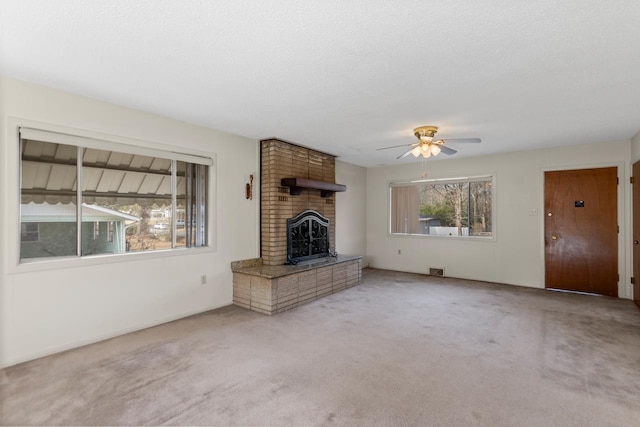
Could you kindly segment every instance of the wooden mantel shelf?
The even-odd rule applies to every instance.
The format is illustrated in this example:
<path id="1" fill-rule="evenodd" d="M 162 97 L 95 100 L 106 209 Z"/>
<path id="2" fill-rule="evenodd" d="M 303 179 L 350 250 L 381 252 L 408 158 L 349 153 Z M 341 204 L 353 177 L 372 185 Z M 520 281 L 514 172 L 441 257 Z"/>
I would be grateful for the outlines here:
<path id="1" fill-rule="evenodd" d="M 321 191 L 321 197 L 325 198 L 331 196 L 335 192 L 343 192 L 347 190 L 345 185 L 305 178 L 284 178 L 280 180 L 283 187 L 290 187 L 290 195 L 300 195 L 304 189 L 316 189 Z"/>

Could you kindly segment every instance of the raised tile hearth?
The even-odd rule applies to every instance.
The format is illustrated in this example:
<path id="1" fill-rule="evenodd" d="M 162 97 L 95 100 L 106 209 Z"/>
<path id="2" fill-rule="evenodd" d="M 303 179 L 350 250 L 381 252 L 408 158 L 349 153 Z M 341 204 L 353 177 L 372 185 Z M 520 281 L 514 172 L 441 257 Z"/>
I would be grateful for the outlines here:
<path id="1" fill-rule="evenodd" d="M 362 262 L 360 256 L 350 256 L 340 255 L 336 257 L 330 257 L 302 262 L 296 265 L 282 265 L 276 266 L 264 265 L 261 259 L 232 262 L 233 280 L 233 304 L 268 315 L 279 313 L 299 306 L 359 284 L 361 280 Z"/>

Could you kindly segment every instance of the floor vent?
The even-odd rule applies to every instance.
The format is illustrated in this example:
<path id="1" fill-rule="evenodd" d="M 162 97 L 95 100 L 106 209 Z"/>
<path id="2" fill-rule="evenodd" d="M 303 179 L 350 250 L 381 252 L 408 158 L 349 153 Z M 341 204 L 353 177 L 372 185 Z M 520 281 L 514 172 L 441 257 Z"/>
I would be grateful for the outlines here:
<path id="1" fill-rule="evenodd" d="M 444 276 L 444 268 L 429 268 L 429 275 L 436 276 Z"/>

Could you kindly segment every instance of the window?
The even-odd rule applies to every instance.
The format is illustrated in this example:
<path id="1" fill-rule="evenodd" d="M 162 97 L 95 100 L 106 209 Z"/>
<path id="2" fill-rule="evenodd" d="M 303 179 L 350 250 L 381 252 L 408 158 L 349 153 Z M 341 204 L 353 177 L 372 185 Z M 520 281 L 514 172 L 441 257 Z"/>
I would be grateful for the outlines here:
<path id="1" fill-rule="evenodd" d="M 402 234 L 467 237 L 471 236 L 482 237 L 493 237 L 493 177 L 489 176 L 484 177 L 452 179 L 446 180 L 427 180 L 391 183 L 391 220 L 390 229 L 392 234 Z"/>
<path id="2" fill-rule="evenodd" d="M 20 128 L 21 158 L 21 259 L 139 252 L 165 249 L 207 246 L 207 187 L 209 168 L 213 163 L 209 158 L 156 150 L 31 129 Z"/>

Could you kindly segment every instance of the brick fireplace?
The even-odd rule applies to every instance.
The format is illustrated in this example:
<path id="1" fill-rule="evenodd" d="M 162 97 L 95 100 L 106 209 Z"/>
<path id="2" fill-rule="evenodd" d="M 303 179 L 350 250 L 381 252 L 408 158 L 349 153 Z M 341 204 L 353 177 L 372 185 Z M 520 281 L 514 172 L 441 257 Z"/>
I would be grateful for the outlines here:
<path id="1" fill-rule="evenodd" d="M 287 219 L 292 218 L 306 210 L 314 210 L 329 220 L 330 248 L 335 248 L 335 194 L 328 197 L 322 197 L 319 190 L 306 190 L 297 195 L 290 195 L 290 187 L 282 186 L 282 180 L 288 178 L 299 177 L 328 182 L 335 183 L 335 158 L 330 155 L 294 145 L 275 139 L 261 141 L 261 254 L 264 265 L 281 265 L 287 263 Z"/>
<path id="2" fill-rule="evenodd" d="M 358 284 L 361 279 L 361 255 L 326 256 L 320 253 L 319 247 L 335 253 L 335 191 L 346 191 L 346 186 L 335 183 L 335 156 L 298 146 L 276 139 L 261 140 L 261 258 L 232 262 L 234 288 L 233 300 L 236 305 L 266 314 L 275 314 L 298 306 Z M 310 233 L 298 239 L 298 250 L 292 249 L 287 220 L 299 227 L 297 233 Z M 293 251 L 300 255 L 297 265 L 287 265 L 288 248 L 290 256 Z M 304 248 L 301 242 L 307 240 L 309 248 Z M 323 239 L 322 233 L 327 233 L 327 238 Z"/>

